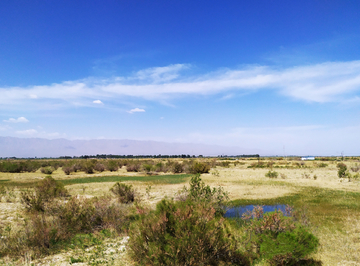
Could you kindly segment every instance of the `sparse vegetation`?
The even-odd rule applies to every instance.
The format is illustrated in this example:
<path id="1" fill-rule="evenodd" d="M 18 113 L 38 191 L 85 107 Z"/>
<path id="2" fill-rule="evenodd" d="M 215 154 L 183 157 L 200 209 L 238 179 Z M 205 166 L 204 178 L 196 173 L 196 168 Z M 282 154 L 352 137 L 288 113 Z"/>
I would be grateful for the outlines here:
<path id="1" fill-rule="evenodd" d="M 139 264 L 139 259 L 128 256 L 132 253 L 126 237 L 133 234 L 142 239 L 138 234 L 152 229 L 157 224 L 171 228 L 178 232 L 194 232 L 192 241 L 186 239 L 186 234 L 168 235 L 169 231 L 152 231 L 148 236 L 160 236 L 153 243 L 160 240 L 159 249 L 151 249 L 152 254 L 165 261 L 173 260 L 184 261 L 184 253 L 165 255 L 166 248 L 191 249 L 196 259 L 204 251 L 201 245 L 196 246 L 195 238 L 212 243 L 221 251 L 223 246 L 230 248 L 224 253 L 218 253 L 218 260 L 213 260 L 214 265 L 224 264 L 249 263 L 253 265 L 286 265 L 300 263 L 308 265 L 321 265 L 320 258 L 324 265 L 342 265 L 347 261 L 360 263 L 358 235 L 359 228 L 360 202 L 358 158 L 346 158 L 342 161 L 335 158 L 318 158 L 314 161 L 301 161 L 297 158 L 255 158 L 234 160 L 230 158 L 220 159 L 210 158 L 144 159 L 90 159 L 44 160 L 0 160 L 2 169 L 8 169 L 0 174 L 0 265 L 50 264 L 43 262 L 49 255 L 58 253 L 57 258 L 63 257 L 65 263 L 81 262 L 85 265 Z M 261 226 L 270 225 L 272 221 L 279 220 L 279 224 L 296 224 L 281 232 L 273 232 L 257 235 L 251 229 L 251 220 L 239 222 L 221 218 L 230 197 L 232 205 L 263 204 L 292 204 L 299 215 L 287 217 L 280 213 L 264 214 Z M 135 201 L 120 202 L 117 195 L 109 191 L 118 182 L 136 190 Z M 183 173 L 189 173 L 197 162 L 208 166 L 211 174 L 200 174 L 195 177 L 187 174 L 172 174 L 175 165 L 180 165 Z M 338 163 L 346 166 L 345 174 L 339 184 Z M 42 178 L 41 168 L 54 169 L 50 177 Z M 65 189 L 67 193 L 57 193 L 53 181 Z M 85 164 L 93 165 L 93 174 L 86 174 Z M 264 175 L 269 172 L 276 172 L 280 178 L 269 178 Z M 119 167 L 110 172 L 107 165 L 111 161 Z M 138 165 L 138 172 L 127 172 L 133 165 Z M 182 219 L 179 223 L 173 224 L 170 216 Z M 200 227 L 213 233 L 200 235 Z M 148 264 L 156 264 L 156 258 L 147 259 Z M 165 197 L 162 212 L 157 209 Z M 229 167 L 221 166 L 220 162 L 230 162 Z M 188 181 L 187 189 L 178 190 Z M 42 196 L 41 187 L 50 197 Z M 316 249 L 317 238 L 322 248 Z M 164 214 L 170 217 L 168 221 L 163 220 Z M 350 176 L 352 182 L 342 180 Z M 300 239 L 305 246 L 298 245 Z M 159 244 L 150 244 L 154 248 Z M 218 225 L 212 232 L 213 225 Z M 68 167 L 69 176 L 65 171 Z"/>
<path id="2" fill-rule="evenodd" d="M 277 178 L 278 176 L 278 172 L 269 170 L 265 175 L 266 177 L 273 178 Z"/>
<path id="3" fill-rule="evenodd" d="M 123 183 L 118 182 L 109 190 L 114 194 L 115 194 L 117 198 L 120 203 L 127 203 L 134 202 L 135 200 L 135 191 L 132 186 L 133 185 L 127 185 Z"/>

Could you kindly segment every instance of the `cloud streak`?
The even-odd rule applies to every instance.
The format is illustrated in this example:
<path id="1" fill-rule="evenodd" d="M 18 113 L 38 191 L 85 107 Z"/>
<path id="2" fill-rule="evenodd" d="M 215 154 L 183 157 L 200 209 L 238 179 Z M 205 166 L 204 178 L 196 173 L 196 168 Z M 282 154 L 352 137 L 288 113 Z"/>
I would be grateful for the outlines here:
<path id="1" fill-rule="evenodd" d="M 12 118 L 7 119 L 9 120 L 3 120 L 4 122 L 11 123 L 26 123 L 30 121 L 24 117 L 20 117 L 16 119 Z"/>
<path id="2" fill-rule="evenodd" d="M 132 109 L 128 111 L 127 112 L 131 114 L 133 113 L 140 112 L 145 112 L 145 110 L 143 109 L 137 108 L 133 108 L 135 109 Z"/>
<path id="3" fill-rule="evenodd" d="M 0 88 L 0 107 L 19 104 L 38 104 L 39 100 L 46 103 L 54 101 L 62 105 L 74 105 L 91 101 L 100 105 L 100 100 L 93 101 L 93 99 L 121 99 L 127 97 L 132 97 L 156 101 L 164 101 L 194 95 L 214 95 L 221 94 L 219 98 L 236 93 L 251 92 L 261 90 L 272 90 L 281 95 L 297 100 L 316 103 L 357 101 L 360 90 L 360 61 L 349 61 L 347 62 L 327 62 L 319 64 L 299 66 L 281 69 L 268 66 L 250 66 L 240 69 L 229 69 L 201 75 L 180 75 L 181 71 L 190 69 L 189 65 L 180 64 L 141 70 L 128 77 L 118 77 L 107 79 L 88 78 L 83 80 L 71 81 L 45 86 L 20 87 Z"/>

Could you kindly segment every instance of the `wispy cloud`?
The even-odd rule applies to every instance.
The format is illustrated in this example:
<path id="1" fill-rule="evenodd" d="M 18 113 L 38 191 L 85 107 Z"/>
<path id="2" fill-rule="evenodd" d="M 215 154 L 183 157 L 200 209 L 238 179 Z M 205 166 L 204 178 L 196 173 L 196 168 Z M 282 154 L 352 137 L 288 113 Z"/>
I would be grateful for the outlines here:
<path id="1" fill-rule="evenodd" d="M 135 109 L 132 109 L 128 111 L 127 112 L 131 114 L 137 112 L 145 112 L 145 110 L 143 109 L 137 108 L 133 108 Z"/>
<path id="2" fill-rule="evenodd" d="M 24 117 L 20 117 L 16 119 L 14 118 L 10 118 L 7 120 L 3 120 L 4 122 L 11 123 L 26 123 L 30 121 Z"/>
<path id="3" fill-rule="evenodd" d="M 347 62 L 327 62 L 319 64 L 306 65 L 279 69 L 275 67 L 265 66 L 250 66 L 240 69 L 230 69 L 194 76 L 185 75 L 181 76 L 179 72 L 190 67 L 180 64 L 142 70 L 129 77 L 117 77 L 109 79 L 99 79 L 91 78 L 75 81 L 69 81 L 59 84 L 53 84 L 46 86 L 0 88 L 0 107 L 19 104 L 42 106 L 53 106 L 52 101 L 59 105 L 85 105 L 90 99 L 94 103 L 93 99 L 99 98 L 112 100 L 121 99 L 125 97 L 132 97 L 156 101 L 164 101 L 194 95 L 211 95 L 221 94 L 219 98 L 238 93 L 251 92 L 261 90 L 272 90 L 286 97 L 290 97 L 297 100 L 322 103 L 327 102 L 342 102 L 354 99 L 360 90 L 360 61 L 351 61 Z M 40 100 L 44 105 L 38 105 Z"/>
<path id="4" fill-rule="evenodd" d="M 34 135 L 38 133 L 38 131 L 34 129 L 26 129 L 28 130 L 17 131 L 14 133 L 21 135 Z"/>
<path id="5" fill-rule="evenodd" d="M 93 103 L 102 105 L 104 103 L 100 100 L 94 100 Z"/>
<path id="6" fill-rule="evenodd" d="M 9 125 L 1 126 L 0 124 L 0 131 L 5 131 L 11 129 L 11 127 L 7 126 Z"/>

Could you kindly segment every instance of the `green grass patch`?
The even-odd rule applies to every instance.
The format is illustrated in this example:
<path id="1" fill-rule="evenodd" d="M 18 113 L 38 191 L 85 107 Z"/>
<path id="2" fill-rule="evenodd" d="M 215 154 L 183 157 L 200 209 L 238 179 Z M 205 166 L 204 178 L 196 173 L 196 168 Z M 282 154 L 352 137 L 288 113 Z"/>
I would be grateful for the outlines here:
<path id="1" fill-rule="evenodd" d="M 157 184 L 177 184 L 186 182 L 191 175 L 189 174 L 179 174 L 175 175 L 163 175 L 141 176 L 96 176 L 80 178 L 68 179 L 58 181 L 62 182 L 65 186 L 69 185 L 80 184 L 94 183 L 111 182 L 130 181 L 149 182 Z M 8 181 L 6 182 L 1 182 L 0 184 L 10 187 L 32 187 L 39 181 L 25 182 Z"/>
<path id="2" fill-rule="evenodd" d="M 309 187 L 305 188 L 302 188 L 299 192 L 277 198 L 263 199 L 241 199 L 233 200 L 229 205 L 231 206 L 264 205 L 287 204 L 294 207 L 296 210 L 305 211 L 311 222 L 311 223 L 317 226 L 323 225 L 326 226 L 333 226 L 340 227 L 344 220 L 349 214 L 360 215 L 360 192 L 350 192 L 330 189 L 322 188 Z"/>
<path id="3" fill-rule="evenodd" d="M 176 184 L 186 182 L 187 180 L 191 175 L 185 174 L 181 174 L 179 175 L 174 175 L 140 176 L 106 176 L 78 178 L 74 179 L 61 180 L 61 182 L 65 185 L 83 184 L 90 183 L 110 182 L 131 181 L 150 182 L 154 183 L 165 184 Z"/>

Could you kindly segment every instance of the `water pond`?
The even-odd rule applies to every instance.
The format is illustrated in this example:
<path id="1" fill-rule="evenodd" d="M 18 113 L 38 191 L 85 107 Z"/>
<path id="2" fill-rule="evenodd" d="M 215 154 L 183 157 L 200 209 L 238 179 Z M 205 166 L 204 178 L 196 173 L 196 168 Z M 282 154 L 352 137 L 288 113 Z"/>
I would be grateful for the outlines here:
<path id="1" fill-rule="evenodd" d="M 229 218 L 241 218 L 243 214 L 247 212 L 248 211 L 252 211 L 254 208 L 254 206 L 259 206 L 257 205 L 247 205 L 245 206 L 240 206 L 231 208 L 225 213 L 224 217 Z M 285 210 L 287 205 L 281 204 L 277 204 L 279 205 L 261 205 L 263 208 L 264 213 L 276 211 L 274 210 L 281 210 L 285 215 Z"/>

